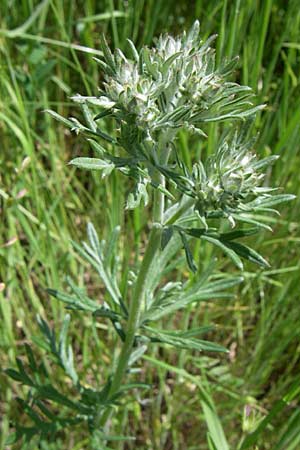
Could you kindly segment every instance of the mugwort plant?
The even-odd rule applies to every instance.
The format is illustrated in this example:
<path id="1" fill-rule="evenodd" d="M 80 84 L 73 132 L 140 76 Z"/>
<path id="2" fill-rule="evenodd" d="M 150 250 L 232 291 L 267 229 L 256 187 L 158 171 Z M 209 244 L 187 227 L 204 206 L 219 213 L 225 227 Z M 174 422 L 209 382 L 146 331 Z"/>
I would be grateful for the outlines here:
<path id="1" fill-rule="evenodd" d="M 88 387 L 76 369 L 72 348 L 66 341 L 71 315 L 66 315 L 59 338 L 42 318 L 38 319 L 43 338 L 38 342 L 51 356 L 52 361 L 64 370 L 72 385 L 73 395 L 69 397 L 56 386 L 44 364 L 39 364 L 30 346 L 26 345 L 28 365 L 17 359 L 18 368 L 7 370 L 8 375 L 29 388 L 28 398 L 19 401 L 34 424 L 30 427 L 17 426 L 16 431 L 10 438 L 11 444 L 21 438 L 30 441 L 35 434 L 43 438 L 64 428 L 86 423 L 91 435 L 91 448 L 106 448 L 110 440 L 121 440 L 127 437 L 110 435 L 115 410 L 125 407 L 123 399 L 131 389 L 148 387 L 136 378 L 134 365 L 152 345 L 165 345 L 202 352 L 225 352 L 225 348 L 204 338 L 210 327 L 205 326 L 182 330 L 160 328 L 160 319 L 201 301 L 226 296 L 227 290 L 242 281 L 242 277 L 224 273 L 212 276 L 212 269 L 199 276 L 192 249 L 196 240 L 208 242 L 227 257 L 242 271 L 244 259 L 265 268 L 269 264 L 257 251 L 240 241 L 264 228 L 270 229 L 265 216 L 276 213 L 273 206 L 293 198 L 265 185 L 264 171 L 277 159 L 275 155 L 259 160 L 254 152 L 255 140 L 249 137 L 251 120 L 265 105 L 253 106 L 253 93 L 250 88 L 228 80 L 237 64 L 237 58 L 216 66 L 214 50 L 211 46 L 215 36 L 202 43 L 199 35 L 199 23 L 195 22 L 191 30 L 175 38 L 168 35 L 161 36 L 153 48 L 144 47 L 139 51 L 128 39 L 129 58 L 118 49 L 112 54 L 104 37 L 102 41 L 103 60 L 97 60 L 104 77 L 102 87 L 96 96 L 75 95 L 72 99 L 82 108 L 82 120 L 62 117 L 52 110 L 48 112 L 56 119 L 86 139 L 95 156 L 74 158 L 69 164 L 78 168 L 99 171 L 104 178 L 116 171 L 132 180 L 133 189 L 127 194 L 126 209 L 149 207 L 152 215 L 151 230 L 138 267 L 133 268 L 134 276 L 124 292 L 120 285 L 119 261 L 112 249 L 116 243 L 118 230 L 113 230 L 108 246 L 99 238 L 93 224 L 87 226 L 88 243 L 73 243 L 75 250 L 99 275 L 106 290 L 101 301 L 93 299 L 72 280 L 68 279 L 69 290 L 64 293 L 49 288 L 48 293 L 66 304 L 68 309 L 93 316 L 95 320 L 108 319 L 119 340 L 109 377 L 102 386 Z M 208 158 L 194 161 L 192 168 L 186 164 L 178 146 L 178 132 L 185 130 L 205 141 L 211 122 L 227 122 L 217 148 Z M 185 255 L 187 266 L 194 275 L 191 280 L 186 280 L 183 274 L 174 281 L 169 275 L 174 258 L 182 249 Z M 102 129 L 106 119 L 114 123 L 114 131 L 111 135 Z"/>

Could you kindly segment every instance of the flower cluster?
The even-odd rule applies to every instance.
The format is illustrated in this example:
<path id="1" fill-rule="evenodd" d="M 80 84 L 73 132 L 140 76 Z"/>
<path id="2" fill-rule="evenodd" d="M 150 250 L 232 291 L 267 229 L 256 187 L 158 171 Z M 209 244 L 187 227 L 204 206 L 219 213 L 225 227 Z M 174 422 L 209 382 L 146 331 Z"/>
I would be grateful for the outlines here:
<path id="1" fill-rule="evenodd" d="M 157 143 L 159 131 L 173 130 L 169 135 L 169 139 L 173 140 L 176 134 L 176 129 L 186 127 L 193 131 L 197 131 L 202 135 L 201 124 L 207 122 L 222 120 L 229 118 L 243 118 L 254 113 L 250 99 L 253 94 L 249 87 L 226 81 L 226 76 L 230 74 L 236 65 L 236 58 L 216 70 L 215 63 L 215 50 L 209 46 L 216 36 L 213 36 L 204 43 L 199 38 L 199 23 L 195 22 L 194 26 L 188 34 L 184 33 L 176 38 L 166 35 L 159 38 L 155 47 L 151 48 L 143 47 L 139 53 L 133 43 L 129 40 L 132 56 L 130 60 L 117 48 L 113 55 L 103 37 L 102 44 L 104 60 L 98 61 L 104 72 L 104 83 L 99 97 L 83 97 L 79 95 L 72 98 L 76 101 L 82 103 L 91 103 L 105 110 L 105 114 L 109 114 L 115 117 L 120 126 L 138 129 L 145 140 Z"/>
<path id="2" fill-rule="evenodd" d="M 250 150 L 254 141 L 246 141 L 240 136 L 236 132 L 231 140 L 224 139 L 215 154 L 207 160 L 205 164 L 199 162 L 194 165 L 192 175 L 193 187 L 192 194 L 196 199 L 196 208 L 202 216 L 206 216 L 213 211 L 221 211 L 229 217 L 232 212 L 245 211 L 249 209 L 248 205 L 255 199 L 259 197 L 268 197 L 273 189 L 261 185 L 265 174 L 261 172 L 264 167 L 275 161 L 278 157 L 274 155 L 258 161 L 256 155 Z"/>
<path id="3" fill-rule="evenodd" d="M 127 208 L 135 208 L 142 202 L 146 205 L 149 197 L 148 190 L 150 186 L 159 190 L 173 200 L 184 194 L 194 199 L 194 207 L 204 220 L 214 214 L 233 220 L 234 213 L 240 213 L 269 198 L 271 189 L 260 187 L 263 177 L 260 170 L 275 157 L 258 162 L 241 130 L 231 139 L 225 140 L 208 161 L 195 164 L 191 174 L 180 156 L 175 140 L 178 130 L 185 128 L 205 136 L 205 123 L 251 117 L 265 105 L 253 107 L 251 101 L 252 89 L 226 80 L 236 65 L 236 59 L 215 67 L 215 50 L 210 46 L 215 36 L 202 43 L 199 36 L 199 23 L 195 22 L 191 30 L 175 38 L 168 35 L 160 36 L 153 48 L 143 47 L 139 52 L 132 42 L 128 41 L 132 58 L 128 58 L 118 49 L 111 53 L 104 36 L 102 40 L 103 60 L 97 60 L 103 70 L 104 80 L 99 96 L 91 97 L 77 95 L 72 99 L 81 104 L 86 122 L 86 126 L 73 118 L 67 120 L 52 112 L 53 116 L 77 132 L 83 133 L 101 158 L 76 158 L 70 163 L 83 168 L 101 170 L 103 177 L 116 169 L 133 179 L 135 184 L 127 199 Z M 110 136 L 102 131 L 99 120 L 108 117 L 114 118 L 116 125 L 114 135 Z M 103 148 L 99 141 L 105 140 L 109 148 Z M 116 146 L 112 155 L 110 147 L 112 143 Z M 277 202 L 283 197 L 277 196 Z"/>

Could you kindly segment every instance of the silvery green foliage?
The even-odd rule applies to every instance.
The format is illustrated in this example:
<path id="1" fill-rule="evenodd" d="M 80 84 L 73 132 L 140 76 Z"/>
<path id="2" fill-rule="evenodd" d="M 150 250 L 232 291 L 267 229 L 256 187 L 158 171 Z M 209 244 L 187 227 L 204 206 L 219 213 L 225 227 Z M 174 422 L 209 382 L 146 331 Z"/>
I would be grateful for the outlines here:
<path id="1" fill-rule="evenodd" d="M 81 105 L 86 122 L 85 126 L 75 118 L 66 119 L 51 111 L 52 115 L 76 132 L 84 134 L 99 158 L 78 157 L 70 161 L 74 166 L 102 171 L 102 176 L 107 176 L 115 169 L 135 180 L 135 189 L 128 194 L 127 205 L 129 209 L 137 207 L 142 200 L 146 206 L 149 198 L 149 186 L 161 190 L 171 199 L 179 199 L 184 194 L 194 199 L 194 206 L 204 221 L 211 214 L 227 217 L 234 225 L 234 216 L 243 212 L 259 211 L 270 197 L 272 190 L 261 186 L 264 177 L 260 170 L 277 158 L 271 157 L 263 161 L 257 161 L 253 149 L 253 142 L 247 139 L 247 121 L 243 131 L 237 131 L 221 142 L 214 155 L 206 162 L 196 161 L 191 175 L 185 166 L 176 147 L 177 132 L 183 128 L 199 134 L 199 138 L 205 137 L 204 128 L 207 122 L 219 122 L 227 120 L 246 120 L 265 106 L 252 106 L 253 92 L 249 87 L 226 81 L 236 66 L 237 58 L 215 67 L 215 50 L 210 46 L 215 36 L 202 43 L 199 34 L 199 23 L 195 22 L 191 31 L 174 38 L 168 35 L 160 37 L 153 48 L 144 47 L 138 52 L 133 43 L 128 40 L 132 58 L 128 58 L 118 49 L 112 54 L 103 36 L 102 40 L 103 60 L 97 60 L 103 70 L 104 81 L 98 97 L 74 96 L 73 100 Z M 115 118 L 117 131 L 111 136 L 101 130 L 97 121 L 107 118 Z M 276 203 L 288 200 L 288 196 L 276 195 Z M 112 144 L 118 153 L 113 155 L 109 149 Z M 164 183 L 158 181 L 162 175 Z M 101 145 L 106 141 L 106 149 Z"/>
<path id="2" fill-rule="evenodd" d="M 118 49 L 112 54 L 103 36 L 102 40 L 103 60 L 98 60 L 103 71 L 104 81 L 99 96 L 91 97 L 77 95 L 72 99 L 82 106 L 86 124 L 84 125 L 74 118 L 68 119 L 62 118 L 56 113 L 50 112 L 53 116 L 78 133 L 82 133 L 89 139 L 92 146 L 101 158 L 94 159 L 76 158 L 70 163 L 83 168 L 102 170 L 103 176 L 108 175 L 114 168 L 136 180 L 135 190 L 128 197 L 127 208 L 137 207 L 142 199 L 146 205 L 148 203 L 148 185 L 162 190 L 172 199 L 174 194 L 169 188 L 174 187 L 182 191 L 181 177 L 185 175 L 174 145 L 178 131 L 186 127 L 190 132 L 205 136 L 203 128 L 206 123 L 227 120 L 243 120 L 265 106 L 252 106 L 253 92 L 249 87 L 226 81 L 236 66 L 237 59 L 225 63 L 220 67 L 215 67 L 215 50 L 210 46 L 215 36 L 202 43 L 199 34 L 199 22 L 195 23 L 189 34 L 184 33 L 176 38 L 166 35 L 159 38 L 154 48 L 143 47 L 139 53 L 133 43 L 128 40 L 132 58 L 128 58 Z M 110 137 L 99 128 L 98 120 L 109 117 L 116 119 L 116 134 Z M 114 157 L 107 148 L 102 148 L 98 142 L 99 138 L 108 143 L 116 145 L 120 155 Z M 165 187 L 156 181 L 162 174 L 170 186 Z M 188 196 L 190 191 L 185 187 Z"/>
<path id="3" fill-rule="evenodd" d="M 258 160 L 252 149 L 253 145 L 256 141 L 245 141 L 243 134 L 240 129 L 240 135 L 236 130 L 232 138 L 223 140 L 215 153 L 203 163 L 200 161 L 194 164 L 192 173 L 189 182 L 191 186 L 191 196 L 195 197 L 196 201 L 195 208 L 203 218 L 208 217 L 213 212 L 219 212 L 230 220 L 231 224 L 235 224 L 234 220 L 231 214 L 236 214 L 255 211 L 255 204 L 254 200 L 263 199 L 270 199 L 272 192 L 277 190 L 262 185 L 265 176 L 263 170 L 277 160 L 278 156 L 274 155 Z M 277 200 L 282 200 L 286 197 L 277 196 Z"/>
<path id="4" fill-rule="evenodd" d="M 256 233 L 260 227 L 269 228 L 265 215 L 276 212 L 272 206 L 293 198 L 265 186 L 264 169 L 277 159 L 273 155 L 259 161 L 253 149 L 255 142 L 247 137 L 249 125 L 248 119 L 242 128 L 231 130 L 222 137 L 214 153 L 206 160 L 194 161 L 192 170 L 186 166 L 176 144 L 177 132 L 184 128 L 204 139 L 206 123 L 228 120 L 243 121 L 260 110 L 262 106 L 252 107 L 252 89 L 226 80 L 236 65 L 236 59 L 216 68 L 214 52 L 210 45 L 214 37 L 203 43 L 199 37 L 199 25 L 196 21 L 190 32 L 177 37 L 161 36 L 153 48 L 143 47 L 139 53 L 130 40 L 131 59 L 126 57 L 118 48 L 113 55 L 103 37 L 102 42 L 103 60 L 98 61 L 104 74 L 103 86 L 98 96 L 86 97 L 78 95 L 72 98 L 82 107 L 85 124 L 74 118 L 66 119 L 51 111 L 52 116 L 74 131 L 85 136 L 98 157 L 77 157 L 70 162 L 76 167 L 100 171 L 104 177 L 117 170 L 135 181 L 135 189 L 128 194 L 127 208 L 136 208 L 142 201 L 147 204 L 151 186 L 169 198 L 159 223 L 151 224 L 159 239 L 160 251 L 156 247 L 140 282 L 143 263 L 126 283 L 120 283 L 118 244 L 119 227 L 112 231 L 107 243 L 99 238 L 93 225 L 89 224 L 87 229 L 88 241 L 80 245 L 73 243 L 74 249 L 99 276 L 105 288 L 105 293 L 101 301 L 90 298 L 85 289 L 77 286 L 69 277 L 67 293 L 49 289 L 48 293 L 64 303 L 68 309 L 90 315 L 96 320 L 108 320 L 118 338 L 123 350 L 128 341 L 130 320 L 135 317 L 132 339 L 125 366 L 129 374 L 136 373 L 135 363 L 152 344 L 199 351 L 225 352 L 224 348 L 203 338 L 212 326 L 199 327 L 187 330 L 166 330 L 157 326 L 157 321 L 190 305 L 216 298 L 226 298 L 232 296 L 226 291 L 242 281 L 241 277 L 220 272 L 216 273 L 213 259 L 199 279 L 173 281 L 163 284 L 166 274 L 178 267 L 177 253 L 183 248 L 188 266 L 194 272 L 198 271 L 191 248 L 196 238 L 217 247 L 242 271 L 244 259 L 264 267 L 269 265 L 264 258 L 240 240 Z M 18 370 L 8 369 L 7 374 L 29 388 L 27 401 L 18 400 L 34 425 L 27 427 L 19 425 L 7 444 L 11 444 L 22 438 L 29 443 L 36 434 L 43 440 L 67 427 L 86 424 L 91 435 L 90 448 L 108 448 L 105 444 L 111 440 L 125 440 L 126 436 L 108 436 L 105 429 L 99 425 L 103 416 L 117 406 L 124 406 L 123 399 L 129 389 L 148 388 L 144 383 L 119 384 L 111 393 L 111 388 L 117 369 L 111 368 L 111 375 L 103 385 L 87 388 L 76 368 L 67 334 L 70 317 L 66 315 L 58 340 L 53 330 L 43 320 L 39 321 L 42 337 L 35 342 L 50 354 L 53 362 L 69 378 L 72 391 L 67 394 L 55 385 L 45 367 L 37 361 L 29 346 L 25 347 L 29 364 L 17 360 Z M 107 118 L 114 119 L 115 131 L 111 136 L 98 126 Z M 137 295 L 138 307 L 132 315 L 132 293 L 137 284 L 141 287 L 142 299 Z M 223 218 L 233 227 L 240 221 L 252 227 L 220 228 Z"/>
<path id="5" fill-rule="evenodd" d="M 198 126 L 207 121 L 216 121 L 227 118 L 242 118 L 252 113 L 250 99 L 253 94 L 249 87 L 226 81 L 225 77 L 232 72 L 237 60 L 231 61 L 220 68 L 215 68 L 215 52 L 210 46 L 214 36 L 204 43 L 199 38 L 199 23 L 196 21 L 191 31 L 176 38 L 166 35 L 159 38 L 155 47 L 150 49 L 145 46 L 139 53 L 130 40 L 129 44 L 133 59 L 128 59 L 118 48 L 113 55 L 110 51 L 104 38 L 102 44 L 104 56 L 104 61 L 99 62 L 105 74 L 105 81 L 99 97 L 89 97 L 75 96 L 73 100 L 102 107 L 116 118 L 119 124 L 128 128 L 125 134 L 131 134 L 136 135 L 138 129 L 142 136 L 136 136 L 136 140 L 141 137 L 146 151 L 147 145 L 157 145 L 158 130 L 171 130 L 186 126 L 196 131 Z M 127 148 L 130 154 L 134 149 Z"/>

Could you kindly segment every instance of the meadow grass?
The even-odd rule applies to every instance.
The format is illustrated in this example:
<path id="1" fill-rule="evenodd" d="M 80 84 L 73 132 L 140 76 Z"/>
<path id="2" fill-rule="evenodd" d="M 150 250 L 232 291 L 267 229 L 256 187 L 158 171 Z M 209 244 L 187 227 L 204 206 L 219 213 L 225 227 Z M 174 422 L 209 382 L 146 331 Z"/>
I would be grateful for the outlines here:
<path id="1" fill-rule="evenodd" d="M 101 295 L 101 285 L 70 247 L 70 240 L 83 240 L 86 221 L 92 220 L 104 239 L 115 226 L 121 226 L 123 236 L 129 236 L 138 248 L 145 240 L 140 231 L 147 222 L 147 216 L 136 211 L 124 213 L 125 193 L 129 187 L 114 176 L 103 182 L 96 174 L 80 172 L 65 166 L 75 156 L 89 154 L 86 146 L 42 112 L 46 109 L 54 109 L 64 116 L 79 114 L 69 98 L 73 93 L 96 94 L 102 76 L 92 57 L 99 55 L 99 34 L 104 32 L 112 45 L 126 50 L 126 37 L 131 38 L 137 45 L 148 44 L 162 31 L 177 32 L 188 28 L 196 18 L 200 20 L 204 38 L 218 32 L 217 60 L 240 54 L 239 70 L 235 73 L 238 80 L 251 86 L 257 93 L 257 103 L 267 103 L 267 109 L 256 118 L 255 127 L 259 132 L 258 155 L 280 154 L 280 159 L 268 174 L 268 182 L 298 196 L 295 201 L 281 209 L 281 216 L 269 222 L 276 233 L 263 232 L 256 245 L 271 264 L 271 269 L 258 270 L 247 264 L 243 282 L 234 300 L 213 300 L 173 318 L 186 326 L 190 323 L 217 323 L 216 340 L 230 349 L 230 357 L 216 358 L 183 351 L 160 350 L 144 357 L 143 376 L 154 388 L 145 402 L 130 404 L 118 421 L 119 433 L 137 435 L 137 443 L 126 443 L 125 449 L 211 449 L 206 438 L 207 429 L 220 436 L 220 449 L 225 450 L 220 421 L 231 449 L 294 450 L 300 448 L 299 371 L 299 222 L 300 216 L 299 185 L 299 138 L 300 118 L 299 85 L 300 16 L 298 2 L 240 0 L 176 2 L 169 0 L 88 1 L 76 2 L 72 0 L 14 1 L 2 0 L 0 7 L 0 128 L 1 138 L 0 205 L 1 209 L 0 236 L 0 337 L 2 369 L 15 364 L 15 357 L 24 355 L 23 344 L 32 342 L 32 336 L 37 335 L 36 313 L 44 316 L 54 325 L 60 323 L 64 314 L 64 306 L 48 297 L 46 287 L 63 288 L 65 274 L 70 274 L 81 284 L 85 282 L 96 297 Z M 107 333 L 107 325 L 73 314 L 71 333 L 80 367 L 87 380 L 103 379 L 111 357 L 110 351 L 114 337 Z M 0 373 L 1 397 L 1 428 L 0 449 L 4 449 L 10 423 L 23 417 L 14 399 L 20 392 L 19 384 L 10 382 L 4 373 Z M 209 154 L 217 143 L 219 128 L 212 124 L 208 141 L 192 139 L 181 131 L 180 144 L 186 164 L 190 163 L 192 154 Z M 72 435 L 61 435 L 60 442 L 43 448 L 87 449 L 83 431 L 74 429 Z M 123 268 L 123 286 L 127 281 L 130 265 L 134 263 L 135 255 L 128 253 L 126 239 L 120 245 Z M 214 255 L 208 246 L 194 249 L 202 271 Z M 236 269 L 218 254 L 217 269 L 232 272 Z M 214 405 L 209 411 L 203 399 L 206 395 Z M 64 384 L 65 380 L 57 374 L 57 383 Z M 115 444 L 120 450 L 124 444 Z"/>

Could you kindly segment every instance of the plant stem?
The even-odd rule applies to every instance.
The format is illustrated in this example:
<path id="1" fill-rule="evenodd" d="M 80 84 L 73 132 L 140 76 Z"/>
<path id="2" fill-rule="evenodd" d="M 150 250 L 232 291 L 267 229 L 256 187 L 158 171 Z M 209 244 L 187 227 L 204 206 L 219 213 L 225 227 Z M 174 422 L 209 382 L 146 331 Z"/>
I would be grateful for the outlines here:
<path id="1" fill-rule="evenodd" d="M 160 245 L 162 227 L 161 224 L 163 218 L 164 206 L 164 194 L 156 190 L 154 198 L 153 222 L 147 247 L 134 288 L 133 294 L 129 309 L 128 319 L 126 332 L 126 336 L 118 361 L 117 367 L 113 377 L 111 387 L 109 393 L 109 397 L 111 397 L 118 392 L 122 382 L 123 377 L 127 369 L 129 360 L 132 350 L 134 344 L 135 336 L 140 324 L 141 307 L 145 304 L 145 300 L 147 276 L 156 253 Z M 102 416 L 100 420 L 100 426 L 104 427 L 111 414 L 111 410 L 107 409 Z"/>
<path id="2" fill-rule="evenodd" d="M 118 364 L 112 383 L 110 393 L 112 395 L 118 391 L 124 374 L 127 368 L 128 362 L 132 349 L 137 328 L 139 327 L 139 322 L 141 309 L 141 305 L 144 303 L 145 287 L 148 271 L 158 248 L 160 241 L 161 226 L 154 223 L 150 236 L 147 248 L 136 283 L 129 311 L 128 323 L 126 333 L 126 337 L 119 359 Z"/>

